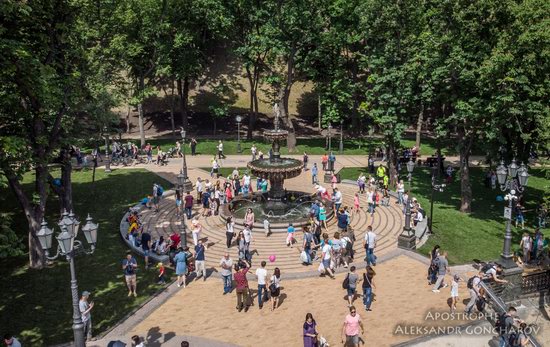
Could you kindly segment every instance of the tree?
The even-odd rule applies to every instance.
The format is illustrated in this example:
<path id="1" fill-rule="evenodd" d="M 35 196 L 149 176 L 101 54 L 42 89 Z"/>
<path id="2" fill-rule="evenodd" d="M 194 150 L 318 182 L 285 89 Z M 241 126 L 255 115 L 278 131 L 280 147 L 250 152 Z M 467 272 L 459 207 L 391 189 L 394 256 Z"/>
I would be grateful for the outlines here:
<path id="1" fill-rule="evenodd" d="M 88 59 L 90 46 L 89 37 L 79 30 L 79 21 L 84 19 L 75 3 L 60 1 L 22 3 L 18 1 L 5 1 L 0 4 L 0 30 L 3 34 L 0 38 L 0 48 L 3 53 L 0 57 L 0 156 L 0 172 L 7 178 L 8 184 L 25 214 L 28 223 L 29 235 L 28 240 L 30 267 L 41 268 L 44 264 L 44 254 L 36 236 L 43 218 L 49 193 L 50 164 L 59 156 L 60 150 L 68 148 L 75 123 L 88 124 L 89 116 L 81 112 L 85 105 L 95 103 L 89 88 L 91 81 L 87 76 L 95 76 L 93 67 Z M 22 175 L 30 170 L 34 172 L 34 189 L 30 195 L 22 187 Z"/>

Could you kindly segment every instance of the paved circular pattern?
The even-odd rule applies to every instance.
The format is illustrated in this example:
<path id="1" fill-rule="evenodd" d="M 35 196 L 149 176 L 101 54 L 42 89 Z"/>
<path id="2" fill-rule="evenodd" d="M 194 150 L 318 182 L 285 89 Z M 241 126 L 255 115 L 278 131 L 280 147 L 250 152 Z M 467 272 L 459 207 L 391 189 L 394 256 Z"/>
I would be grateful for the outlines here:
<path id="1" fill-rule="evenodd" d="M 372 226 L 377 235 L 377 243 L 375 254 L 380 255 L 397 248 L 397 238 L 403 228 L 403 220 L 401 208 L 393 199 L 389 207 L 378 206 L 373 217 L 368 214 L 364 206 L 358 212 L 353 214 L 351 224 L 357 240 L 354 245 L 355 261 L 362 261 L 365 255 L 362 243 L 368 224 Z M 300 258 L 301 246 L 303 238 L 299 229 L 295 234 L 297 241 L 292 248 L 285 245 L 286 233 L 273 233 L 267 238 L 262 229 L 254 228 L 250 249 L 252 253 L 253 267 L 263 260 L 267 261 L 270 255 L 276 255 L 276 261 L 270 265 L 279 267 L 284 273 L 295 273 L 316 270 L 317 264 L 310 266 L 302 265 Z M 218 270 L 220 261 L 227 250 L 233 259 L 237 259 L 238 255 L 234 239 L 232 247 L 228 250 L 226 246 L 225 229 L 223 223 L 218 216 L 203 217 L 199 216 L 199 220 L 202 225 L 202 231 L 200 236 L 208 247 L 206 253 L 206 267 Z M 168 237 L 172 231 L 181 232 L 181 221 L 176 217 L 174 196 L 170 196 L 161 201 L 159 213 L 149 210 L 142 211 L 142 220 L 144 224 L 144 228 L 149 230 L 154 239 L 161 236 Z M 357 189 L 355 185 L 347 184 L 340 184 L 338 188 L 342 191 L 344 198 L 344 205 L 353 206 L 353 198 Z M 285 187 L 292 189 L 301 189 L 307 191 L 305 183 L 308 177 L 299 177 L 285 182 Z M 328 222 L 328 232 L 331 237 L 337 231 L 335 219 Z M 188 246 L 193 246 L 191 233 L 188 228 L 187 238 Z M 194 217 L 200 214 L 199 205 L 195 205 L 193 212 Z M 366 200 L 365 195 L 360 196 L 361 203 L 366 206 Z M 235 225 L 236 232 L 243 228 Z"/>

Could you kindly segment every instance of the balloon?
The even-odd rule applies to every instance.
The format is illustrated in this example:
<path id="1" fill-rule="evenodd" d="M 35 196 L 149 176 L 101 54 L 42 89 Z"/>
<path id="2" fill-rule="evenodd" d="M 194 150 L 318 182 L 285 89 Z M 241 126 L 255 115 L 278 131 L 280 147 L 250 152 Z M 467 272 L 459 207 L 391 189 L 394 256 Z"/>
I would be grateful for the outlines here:
<path id="1" fill-rule="evenodd" d="M 269 261 L 272 262 L 274 262 L 276 260 L 276 256 L 274 255 L 270 255 L 269 257 Z"/>

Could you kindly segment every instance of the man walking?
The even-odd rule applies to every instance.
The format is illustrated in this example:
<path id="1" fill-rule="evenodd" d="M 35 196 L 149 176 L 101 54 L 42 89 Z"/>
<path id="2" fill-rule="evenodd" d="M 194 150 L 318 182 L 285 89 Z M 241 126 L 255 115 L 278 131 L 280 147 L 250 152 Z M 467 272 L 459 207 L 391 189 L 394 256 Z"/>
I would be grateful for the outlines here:
<path id="1" fill-rule="evenodd" d="M 312 180 L 312 184 L 318 183 L 317 182 L 318 168 L 316 163 L 314 163 L 312 168 L 311 170 Z"/>
<path id="2" fill-rule="evenodd" d="M 185 197 L 184 200 L 184 207 L 187 218 L 189 221 L 192 217 L 192 210 L 194 199 L 190 192 L 187 192 Z"/>
<path id="3" fill-rule="evenodd" d="M 135 258 L 132 255 L 131 251 L 127 251 L 126 258 L 122 262 L 122 268 L 124 273 L 127 286 L 129 291 L 128 296 L 134 295 L 134 297 L 137 297 L 137 280 L 136 276 L 137 262 Z"/>
<path id="4" fill-rule="evenodd" d="M 87 291 L 83 291 L 81 298 L 79 302 L 79 309 L 81 314 L 81 318 L 84 325 L 84 336 L 87 341 L 91 340 L 92 336 L 92 330 L 91 311 L 94 305 L 94 302 L 88 303 L 88 299 L 91 293 Z"/>
<path id="5" fill-rule="evenodd" d="M 448 286 L 447 284 L 444 284 L 444 280 L 445 276 L 449 271 L 448 267 L 447 254 L 449 254 L 445 251 L 436 259 L 436 263 L 438 266 L 438 273 L 437 280 L 431 292 L 438 293 L 441 291 L 439 289 L 442 284 L 444 288 Z"/>
<path id="6" fill-rule="evenodd" d="M 151 246 L 151 237 L 150 233 L 146 230 L 147 231 L 142 232 L 141 239 L 141 246 L 144 253 L 145 265 L 145 269 L 147 270 L 149 266 L 149 257 Z"/>
<path id="7" fill-rule="evenodd" d="M 223 152 L 223 143 L 220 139 L 219 142 L 219 143 L 217 147 L 218 149 L 218 159 L 223 159 L 221 158 L 225 159 L 226 157 Z"/>
<path id="8" fill-rule="evenodd" d="M 304 226 L 303 229 L 304 234 L 303 239 L 303 251 L 305 252 L 307 259 L 306 263 L 307 265 L 311 265 L 312 261 L 312 245 L 314 244 L 314 240 L 313 235 L 312 235 L 308 226 Z"/>
<path id="9" fill-rule="evenodd" d="M 336 158 L 333 152 L 330 152 L 330 154 L 328 158 L 328 171 L 334 172 L 334 169 Z"/>
<path id="10" fill-rule="evenodd" d="M 465 308 L 464 312 L 467 314 L 470 314 L 479 297 L 479 286 L 481 279 L 480 275 L 475 275 L 468 280 L 467 284 L 467 288 L 469 291 L 470 296 L 470 300 Z"/>
<path id="11" fill-rule="evenodd" d="M 361 330 L 361 334 L 364 334 L 364 327 L 362 323 L 361 319 L 354 306 L 350 306 L 349 309 L 350 312 L 345 318 L 341 334 L 341 339 L 345 346 L 352 347 L 359 347 L 359 327 Z M 343 339 L 345 335 L 345 340 Z"/>
<path id="12" fill-rule="evenodd" d="M 229 255 L 229 253 L 225 253 L 223 258 L 221 259 L 220 264 L 220 265 L 222 269 L 220 272 L 222 276 L 224 288 L 224 292 L 223 295 L 224 295 L 231 292 L 232 288 L 232 270 L 233 262 Z"/>
<path id="13" fill-rule="evenodd" d="M 252 161 L 256 160 L 257 152 L 257 148 L 255 144 L 253 144 L 251 148 L 252 160 Z"/>
<path id="14" fill-rule="evenodd" d="M 267 275 L 267 271 L 265 268 L 266 264 L 265 260 L 261 262 L 261 267 L 256 270 L 256 275 L 258 283 L 258 301 L 259 309 L 262 309 L 263 305 L 263 294 L 265 293 L 267 297 L 266 279 Z"/>
<path id="15" fill-rule="evenodd" d="M 248 262 L 252 262 L 251 261 L 250 245 L 252 238 L 252 236 L 250 226 L 247 224 L 246 223 L 243 230 L 243 234 L 245 243 L 245 258 Z"/>
<path id="16" fill-rule="evenodd" d="M 196 246 L 195 247 L 195 272 L 197 276 L 196 279 L 197 280 L 202 276 L 204 281 L 206 281 L 205 257 L 205 252 L 206 248 L 203 244 L 203 240 L 198 240 L 198 242 Z"/>
<path id="17" fill-rule="evenodd" d="M 376 245 L 376 235 L 372 229 L 372 225 L 367 227 L 367 232 L 364 239 L 363 245 L 366 251 L 366 255 L 365 260 L 367 261 L 367 265 L 370 266 L 371 265 L 375 266 L 376 264 L 376 257 L 374 254 L 374 249 Z"/>

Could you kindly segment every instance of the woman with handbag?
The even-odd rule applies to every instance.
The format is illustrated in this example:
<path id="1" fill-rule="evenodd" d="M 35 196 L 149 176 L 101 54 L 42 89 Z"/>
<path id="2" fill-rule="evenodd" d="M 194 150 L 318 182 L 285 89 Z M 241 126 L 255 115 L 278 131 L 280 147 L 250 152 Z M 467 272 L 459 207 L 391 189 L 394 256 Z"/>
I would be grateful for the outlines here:
<path id="1" fill-rule="evenodd" d="M 274 269 L 274 273 L 271 277 L 269 286 L 270 294 L 271 305 L 272 303 L 271 311 L 273 311 L 278 305 L 278 298 L 280 294 L 280 279 L 281 275 L 280 270 L 278 267 Z"/>
<path id="2" fill-rule="evenodd" d="M 318 338 L 319 334 L 317 330 L 317 325 L 311 313 L 307 313 L 306 316 L 305 321 L 303 325 L 303 335 L 304 347 L 318 347 Z"/>
<path id="3" fill-rule="evenodd" d="M 363 274 L 363 282 L 362 286 L 363 290 L 363 303 L 367 311 L 372 311 L 370 307 L 372 303 L 373 294 L 373 290 L 375 287 L 373 279 L 376 273 L 371 266 L 366 266 L 366 273 Z"/>

